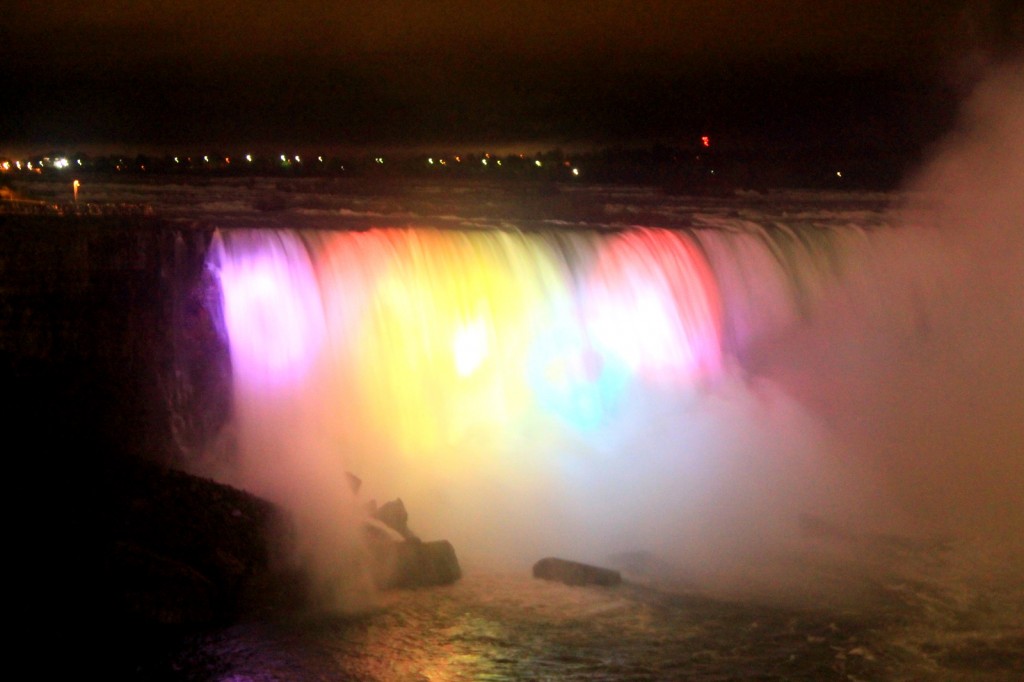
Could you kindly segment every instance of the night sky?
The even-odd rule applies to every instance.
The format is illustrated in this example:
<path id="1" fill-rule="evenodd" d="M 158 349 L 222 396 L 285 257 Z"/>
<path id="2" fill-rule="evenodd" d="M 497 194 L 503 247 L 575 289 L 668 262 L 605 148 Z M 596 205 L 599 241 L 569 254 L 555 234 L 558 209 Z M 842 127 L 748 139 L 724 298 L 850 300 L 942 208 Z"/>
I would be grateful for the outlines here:
<path id="1" fill-rule="evenodd" d="M 166 148 L 207 144 L 258 149 L 283 144 L 314 148 L 367 148 L 376 145 L 495 145 L 527 142 L 568 146 L 680 140 L 707 133 L 737 140 L 796 142 L 804 138 L 911 147 L 935 136 L 949 121 L 957 99 L 979 65 L 1007 55 L 1021 39 L 1022 12 L 1015 1 L 930 0 L 706 0 L 594 1 L 384 0 L 380 1 L 252 0 L 7 0 L 0 32 L 5 91 L 0 122 L 0 151 L 104 146 Z"/>

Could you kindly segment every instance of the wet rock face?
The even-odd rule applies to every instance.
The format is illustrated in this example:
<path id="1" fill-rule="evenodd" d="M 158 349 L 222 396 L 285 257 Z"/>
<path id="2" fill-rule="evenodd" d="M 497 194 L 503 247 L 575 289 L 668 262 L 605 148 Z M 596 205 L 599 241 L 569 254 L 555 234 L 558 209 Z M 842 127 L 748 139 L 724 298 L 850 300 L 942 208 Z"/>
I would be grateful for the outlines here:
<path id="1" fill-rule="evenodd" d="M 110 467 L 103 483 L 100 512 L 91 528 L 85 528 L 95 547 L 106 548 L 100 562 L 101 583 L 115 618 L 127 622 L 186 625 L 230 620 L 240 611 L 243 597 L 253 582 L 261 580 L 275 568 L 276 550 L 272 543 L 280 537 L 288 521 L 272 504 L 245 492 L 218 483 L 148 463 L 128 460 Z"/>
<path id="2" fill-rule="evenodd" d="M 376 509 L 371 515 L 375 518 L 400 534 L 406 540 L 414 542 L 420 539 L 408 528 L 408 521 L 409 515 L 401 499 L 396 499 L 385 503 Z"/>
<path id="3" fill-rule="evenodd" d="M 533 577 L 553 581 L 575 586 L 586 585 L 613 586 L 622 583 L 621 575 L 618 571 L 558 558 L 549 557 L 540 560 L 533 566 Z"/>
<path id="4" fill-rule="evenodd" d="M 378 587 L 383 589 L 404 588 L 415 588 L 450 584 L 461 578 L 461 570 L 453 546 L 446 540 L 427 542 L 392 542 L 372 545 L 371 550 L 374 557 Z"/>
<path id="5" fill-rule="evenodd" d="M 461 578 L 461 569 L 453 546 L 446 540 L 424 542 L 408 528 L 409 515 L 401 499 L 396 499 L 377 507 L 373 503 L 370 519 L 365 526 L 365 536 L 374 566 L 374 573 L 377 586 L 382 589 L 411 588 L 450 584 Z"/>

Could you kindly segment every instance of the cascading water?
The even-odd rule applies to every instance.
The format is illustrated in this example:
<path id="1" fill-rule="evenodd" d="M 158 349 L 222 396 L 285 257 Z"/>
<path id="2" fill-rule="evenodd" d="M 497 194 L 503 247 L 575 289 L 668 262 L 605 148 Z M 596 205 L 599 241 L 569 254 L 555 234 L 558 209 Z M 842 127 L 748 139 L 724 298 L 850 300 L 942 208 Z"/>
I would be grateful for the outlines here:
<path id="1" fill-rule="evenodd" d="M 404 499 L 421 535 L 451 538 L 461 555 L 528 563 L 547 553 L 600 562 L 610 553 L 641 549 L 666 558 L 683 574 L 728 587 L 807 590 L 840 573 L 830 568 L 807 581 L 802 570 L 827 552 L 820 543 L 807 550 L 806 530 L 827 528 L 833 544 L 852 546 L 871 533 L 951 534 L 976 543 L 965 557 L 996 551 L 1010 567 L 1021 554 L 1024 417 L 1024 233 L 1020 231 L 1019 153 L 1019 116 L 1000 114 L 1007 91 L 1016 97 L 1010 113 L 1024 111 L 1018 77 L 981 92 L 964 138 L 941 154 L 905 205 L 867 215 L 815 198 L 835 219 L 823 223 L 736 200 L 729 212 L 693 229 L 375 229 L 363 231 L 224 229 L 216 237 L 209 261 L 220 282 L 234 375 L 238 467 L 231 480 L 291 507 L 304 530 L 302 550 L 323 584 L 359 595 L 358 504 L 350 492 L 346 470 L 363 477 L 365 497 Z M 867 557 L 845 555 L 843 570 Z"/>
<path id="2" fill-rule="evenodd" d="M 371 494 L 403 496 L 426 532 L 450 536 L 465 554 L 518 555 L 524 562 L 540 551 L 570 551 L 590 557 L 635 543 L 664 550 L 691 536 L 691 557 L 723 548 L 709 537 L 729 527 L 729 547 L 756 545 L 768 529 L 756 499 L 777 493 L 795 508 L 818 495 L 802 489 L 809 453 L 817 447 L 818 428 L 773 387 L 746 381 L 742 359 L 753 347 L 805 319 L 843 266 L 845 253 L 864 245 L 867 236 L 855 228 L 817 233 L 739 225 L 732 231 L 678 231 L 638 228 L 613 233 L 591 231 L 535 232 L 384 229 L 349 231 L 223 230 L 216 237 L 211 261 L 219 272 L 234 371 L 241 484 L 293 508 L 309 531 L 304 546 L 329 581 L 332 568 L 355 540 L 354 529 L 338 520 L 359 516 L 344 473 L 350 469 L 363 477 Z M 824 470 L 816 485 L 829 487 Z M 782 473 L 796 465 L 799 477 Z"/>

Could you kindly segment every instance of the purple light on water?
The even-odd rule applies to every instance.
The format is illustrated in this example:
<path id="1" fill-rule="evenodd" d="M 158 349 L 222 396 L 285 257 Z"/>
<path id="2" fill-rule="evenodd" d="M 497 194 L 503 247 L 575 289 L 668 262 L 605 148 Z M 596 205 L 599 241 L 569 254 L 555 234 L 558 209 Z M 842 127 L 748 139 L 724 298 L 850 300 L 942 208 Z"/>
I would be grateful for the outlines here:
<path id="1" fill-rule="evenodd" d="M 262 384 L 275 385 L 298 380 L 308 372 L 324 343 L 325 325 L 319 285 L 304 245 L 292 234 L 254 231 L 234 236 L 221 244 L 220 277 L 224 300 L 224 316 L 230 340 L 234 368 L 240 379 Z"/>

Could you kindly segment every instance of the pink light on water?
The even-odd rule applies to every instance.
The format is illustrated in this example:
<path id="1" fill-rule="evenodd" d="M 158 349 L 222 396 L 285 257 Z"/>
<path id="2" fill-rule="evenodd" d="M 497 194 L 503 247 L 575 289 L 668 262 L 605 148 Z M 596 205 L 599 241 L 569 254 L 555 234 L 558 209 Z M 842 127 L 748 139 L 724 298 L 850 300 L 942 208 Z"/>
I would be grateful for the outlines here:
<path id="1" fill-rule="evenodd" d="M 650 384 L 687 390 L 720 370 L 722 325 L 718 287 L 701 248 L 689 234 L 640 228 L 614 235 L 526 235 L 507 232 L 467 233 L 431 230 L 376 229 L 364 232 L 310 233 L 251 231 L 227 234 L 220 268 L 235 372 L 256 386 L 298 386 L 312 380 L 341 402 L 347 417 L 410 452 L 443 450 L 470 428 L 512 428 L 531 416 L 550 417 L 584 431 L 612 421 L 630 385 Z"/>
<path id="2" fill-rule="evenodd" d="M 587 325 L 598 349 L 617 358 L 642 379 L 650 381 L 667 381 L 674 384 L 689 383 L 718 371 L 721 363 L 721 307 L 716 281 L 701 250 L 687 235 L 663 230 L 637 229 L 621 234 L 605 244 L 588 282 L 586 309 Z"/>
<path id="3" fill-rule="evenodd" d="M 221 257 L 220 276 L 224 300 L 224 315 L 230 341 L 234 369 L 241 379 L 261 384 L 279 384 L 296 380 L 308 371 L 324 343 L 325 327 L 319 287 L 304 245 L 293 235 L 264 232 L 247 232 L 243 235 L 235 235 L 222 247 L 226 254 Z"/>

